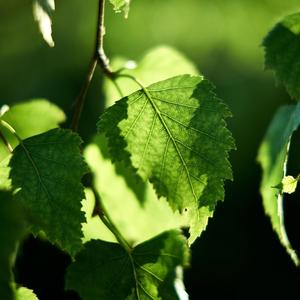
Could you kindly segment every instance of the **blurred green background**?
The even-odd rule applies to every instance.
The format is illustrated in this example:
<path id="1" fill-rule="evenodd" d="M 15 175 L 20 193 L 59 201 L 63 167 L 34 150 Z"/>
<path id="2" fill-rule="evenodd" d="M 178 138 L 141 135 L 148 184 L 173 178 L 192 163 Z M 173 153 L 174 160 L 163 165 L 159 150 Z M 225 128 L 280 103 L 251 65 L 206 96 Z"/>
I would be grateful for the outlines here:
<path id="1" fill-rule="evenodd" d="M 231 154 L 235 180 L 226 184 L 226 201 L 218 205 L 215 216 L 204 233 L 192 248 L 193 256 L 191 268 L 186 272 L 186 286 L 192 299 L 300 299 L 300 273 L 295 268 L 274 234 L 268 219 L 264 216 L 259 193 L 260 167 L 255 163 L 257 150 L 273 114 L 279 106 L 291 102 L 282 87 L 277 87 L 271 72 L 264 71 L 262 40 L 265 35 L 282 16 L 300 10 L 300 3 L 296 0 L 133 0 L 128 20 L 115 13 L 107 4 L 105 47 L 108 56 L 120 55 L 137 60 L 150 48 L 162 44 L 167 44 L 175 47 L 196 63 L 200 71 L 217 86 L 218 95 L 228 103 L 234 116 L 228 123 L 237 143 L 238 150 Z M 92 52 L 96 28 L 97 0 L 56 0 L 56 11 L 53 18 L 55 48 L 50 48 L 44 43 L 32 16 L 32 0 L 0 0 L 0 105 L 41 97 L 57 103 L 69 116 L 87 69 Z M 62 293 L 64 267 L 68 264 L 68 258 L 51 246 L 30 238 L 24 245 L 23 253 L 19 257 L 17 279 L 36 291 L 41 299 L 77 299 L 74 295 Z M 87 143 L 95 132 L 95 123 L 103 108 L 102 83 L 103 78 L 99 68 L 90 89 L 79 132 Z M 295 245 L 299 245 L 296 228 L 300 225 L 294 210 L 290 213 L 293 227 L 289 226 L 291 238 Z M 53 260 L 60 261 L 55 267 Z"/>

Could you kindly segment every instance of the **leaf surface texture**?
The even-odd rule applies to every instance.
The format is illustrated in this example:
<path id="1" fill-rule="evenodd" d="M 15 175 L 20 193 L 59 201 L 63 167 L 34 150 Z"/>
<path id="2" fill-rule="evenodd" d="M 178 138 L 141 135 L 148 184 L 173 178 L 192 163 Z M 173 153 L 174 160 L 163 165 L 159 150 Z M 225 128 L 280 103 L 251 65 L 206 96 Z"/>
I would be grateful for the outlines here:
<path id="1" fill-rule="evenodd" d="M 185 240 L 178 231 L 168 231 L 135 247 L 131 253 L 127 253 L 120 245 L 101 241 L 92 241 L 85 244 L 85 247 L 78 255 L 75 262 L 69 267 L 66 279 L 66 287 L 77 291 L 84 300 L 93 300 L 97 299 L 108 300 L 126 299 L 130 300 L 163 299 L 179 299 L 175 288 L 176 272 L 177 267 L 187 265 L 189 257 L 187 244 Z"/>
<path id="2" fill-rule="evenodd" d="M 283 190 L 276 188 L 286 176 L 286 167 L 288 158 L 289 146 L 293 132 L 297 129 L 300 123 L 300 104 L 297 105 L 283 106 L 276 113 L 271 123 L 264 139 L 259 149 L 258 160 L 262 166 L 263 174 L 260 190 L 262 195 L 264 208 L 267 215 L 270 217 L 273 229 L 277 234 L 281 242 L 297 266 L 299 263 L 299 259 L 295 251 L 290 244 L 284 225 L 283 196 Z"/>
<path id="3" fill-rule="evenodd" d="M 81 223 L 84 222 L 84 215 L 81 211 L 81 201 L 84 197 L 83 187 L 81 183 L 81 177 L 88 170 L 80 153 L 81 138 L 78 135 L 68 130 L 57 129 L 53 129 L 47 132 L 27 139 L 15 149 L 10 163 L 11 171 L 10 176 L 12 180 L 12 186 L 17 192 L 16 196 L 22 203 L 28 213 L 29 218 L 31 222 L 32 231 L 36 234 L 40 231 L 44 231 L 51 242 L 56 244 L 73 255 L 76 253 L 81 246 Z"/>
<path id="4" fill-rule="evenodd" d="M 231 167 L 228 158 L 228 151 L 234 148 L 234 142 L 231 134 L 226 127 L 224 119 L 231 115 L 226 105 L 216 97 L 212 84 L 201 76 L 181 75 L 154 84 L 127 97 L 123 98 L 105 112 L 98 123 L 98 131 L 107 135 L 111 152 L 113 159 L 125 161 L 136 169 L 138 175 L 145 180 L 149 179 L 153 184 L 158 196 L 166 197 L 172 208 L 188 216 L 190 227 L 190 243 L 193 242 L 206 225 L 208 218 L 212 213 L 218 200 L 222 200 L 224 196 L 223 184 L 225 179 L 232 179 Z"/>

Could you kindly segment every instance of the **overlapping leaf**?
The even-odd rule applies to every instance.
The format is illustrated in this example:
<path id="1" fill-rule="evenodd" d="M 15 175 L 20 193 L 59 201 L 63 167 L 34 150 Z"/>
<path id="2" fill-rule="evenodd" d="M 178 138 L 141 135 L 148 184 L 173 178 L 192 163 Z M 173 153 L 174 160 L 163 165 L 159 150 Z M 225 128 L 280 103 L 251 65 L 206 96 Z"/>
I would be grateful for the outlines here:
<path id="1" fill-rule="evenodd" d="M 265 50 L 265 67 L 273 70 L 278 80 L 284 84 L 291 97 L 300 100 L 300 24 L 300 12 L 286 17 L 274 27 L 272 31 L 268 34 L 263 43 Z"/>
<path id="2" fill-rule="evenodd" d="M 128 17 L 130 5 L 131 0 L 110 0 L 110 3 L 114 6 L 114 10 L 117 12 L 123 12 L 126 19 Z"/>
<path id="3" fill-rule="evenodd" d="M 27 288 L 23 287 L 19 287 L 18 289 L 17 287 L 15 294 L 16 300 L 38 300 L 37 296 L 34 294 L 33 290 L 31 290 Z"/>
<path id="4" fill-rule="evenodd" d="M 300 123 L 300 104 L 293 106 L 285 106 L 279 109 L 272 121 L 260 148 L 258 158 L 263 170 L 263 176 L 260 189 L 262 194 L 264 207 L 266 214 L 270 217 L 273 229 L 279 237 L 281 242 L 284 246 L 296 264 L 299 265 L 299 259 L 296 253 L 292 248 L 285 230 L 284 222 L 283 199 L 283 189 L 278 188 L 286 174 L 286 167 L 290 141 L 293 133 L 298 127 Z"/>
<path id="5" fill-rule="evenodd" d="M 56 127 L 65 120 L 65 114 L 55 105 L 43 99 L 37 99 L 13 105 L 7 112 L 6 111 L 1 118 L 10 124 L 16 131 L 21 138 L 25 139 L 31 136 L 39 134 Z M 18 141 L 14 138 L 12 134 L 8 132 L 5 128 L 1 128 L 1 130 L 10 144 L 14 147 L 18 144 Z M 7 150 L 4 146 L 0 140 L 0 161 L 7 157 L 9 154 Z"/>
<path id="6" fill-rule="evenodd" d="M 185 240 L 178 231 L 168 231 L 158 236 L 135 247 L 131 252 L 127 252 L 118 244 L 99 241 L 92 241 L 86 244 L 85 247 L 78 255 L 75 262 L 70 266 L 67 274 L 66 283 L 67 289 L 71 289 L 75 290 L 79 293 L 83 300 L 91 300 L 100 299 L 105 300 L 130 299 L 134 300 L 139 299 L 179 299 L 175 284 L 177 267 L 184 266 L 188 263 L 188 249 Z"/>
<path id="7" fill-rule="evenodd" d="M 126 70 L 127 73 L 134 76 L 143 82 L 147 86 L 159 81 L 161 81 L 178 75 L 185 74 L 198 75 L 199 73 L 191 61 L 190 61 L 182 54 L 172 47 L 166 46 L 159 46 L 149 50 L 137 64 L 138 65 L 134 68 Z M 106 79 L 105 82 L 104 88 L 106 99 L 106 106 L 108 107 L 121 98 L 119 93 L 110 79 Z M 127 96 L 139 89 L 136 83 L 127 79 L 122 77 L 117 79 L 118 84 L 123 95 Z M 134 64 L 134 62 L 119 58 L 112 60 L 112 67 L 117 70 L 129 64 Z"/>
<path id="8" fill-rule="evenodd" d="M 7 192 L 0 191 L 0 239 L 1 243 L 0 252 L 0 298 L 7 300 L 14 300 L 14 287 L 13 282 L 12 267 L 14 260 L 14 256 L 16 251 L 17 243 L 21 236 L 22 232 L 22 223 L 20 217 L 20 213 L 16 204 L 13 200 L 11 194 Z"/>
<path id="9" fill-rule="evenodd" d="M 40 31 L 41 32 L 44 39 L 50 47 L 54 47 L 54 42 L 52 36 L 52 14 L 55 9 L 55 4 L 54 0 L 34 0 L 33 5 L 33 13 L 35 21 L 38 23 Z"/>
<path id="10" fill-rule="evenodd" d="M 138 91 L 119 101 L 105 112 L 98 124 L 98 131 L 107 135 L 112 155 L 115 160 L 123 160 L 134 167 L 141 178 L 151 180 L 158 195 L 166 197 L 172 208 L 188 216 L 190 228 L 190 242 L 193 242 L 206 225 L 208 218 L 212 213 L 217 201 L 224 198 L 223 180 L 232 178 L 231 167 L 228 161 L 228 151 L 234 147 L 234 141 L 226 126 L 224 119 L 230 115 L 228 108 L 214 93 L 214 87 L 200 76 L 181 75 L 156 83 L 143 90 Z"/>
<path id="11" fill-rule="evenodd" d="M 84 197 L 83 188 L 81 184 L 81 177 L 86 172 L 87 168 L 80 153 L 80 148 L 81 140 L 78 135 L 67 130 L 58 129 L 54 129 L 47 132 L 27 139 L 15 149 L 10 163 L 11 171 L 10 175 L 13 188 L 19 192 L 15 195 L 22 203 L 27 211 L 32 222 L 31 226 L 34 233 L 38 233 L 41 230 L 45 232 L 49 240 L 57 244 L 63 249 L 74 255 L 81 246 L 81 223 L 84 222 L 84 215 L 81 211 L 81 201 Z"/>
<path id="12" fill-rule="evenodd" d="M 94 183 L 97 191 L 101 198 L 101 202 L 109 213 L 111 218 L 116 226 L 125 238 L 132 244 L 140 243 L 168 230 L 178 228 L 185 225 L 185 221 L 178 213 L 174 213 L 164 198 L 158 200 L 154 190 L 150 183 L 144 184 L 136 180 L 135 175 L 127 171 L 127 183 L 124 177 L 124 172 L 118 172 L 122 166 L 117 162 L 113 164 L 106 150 L 107 146 L 104 137 L 98 137 L 95 142 L 87 147 L 84 153 L 86 160 L 95 176 Z M 102 240 L 115 241 L 115 238 L 110 234 L 105 226 L 101 224 L 99 217 L 91 218 L 95 202 L 95 198 L 89 190 L 86 194 L 88 196 L 84 203 L 85 210 L 87 214 L 87 224 L 83 224 L 83 228 L 85 235 L 85 240 L 93 238 L 101 238 Z M 138 189 L 145 193 L 134 193 Z M 133 182 L 129 187 L 128 181 Z"/>

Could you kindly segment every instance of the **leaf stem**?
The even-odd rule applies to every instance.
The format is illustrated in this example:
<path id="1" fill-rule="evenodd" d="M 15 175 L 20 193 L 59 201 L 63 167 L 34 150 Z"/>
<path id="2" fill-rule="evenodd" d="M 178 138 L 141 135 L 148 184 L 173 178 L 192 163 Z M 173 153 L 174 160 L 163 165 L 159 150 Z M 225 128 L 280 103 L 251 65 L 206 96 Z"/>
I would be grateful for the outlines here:
<path id="1" fill-rule="evenodd" d="M 23 142 L 23 141 L 12 126 L 8 123 L 5 121 L 0 119 L 0 124 L 11 132 L 16 138 L 21 145 Z"/>
<path id="2" fill-rule="evenodd" d="M 4 135 L 0 129 L 0 138 L 5 146 L 9 153 L 12 153 L 13 152 L 13 148 L 12 147 Z"/>
<path id="3" fill-rule="evenodd" d="M 95 203 L 94 210 L 92 214 L 92 217 L 99 216 L 102 221 L 108 229 L 112 232 L 119 244 L 123 246 L 128 253 L 132 252 L 131 251 L 131 247 L 114 224 L 107 211 L 100 196 L 93 183 L 93 175 L 94 174 L 90 173 L 92 176 L 87 178 L 91 179 L 87 182 L 87 186 L 91 189 L 94 194 L 95 198 Z"/>

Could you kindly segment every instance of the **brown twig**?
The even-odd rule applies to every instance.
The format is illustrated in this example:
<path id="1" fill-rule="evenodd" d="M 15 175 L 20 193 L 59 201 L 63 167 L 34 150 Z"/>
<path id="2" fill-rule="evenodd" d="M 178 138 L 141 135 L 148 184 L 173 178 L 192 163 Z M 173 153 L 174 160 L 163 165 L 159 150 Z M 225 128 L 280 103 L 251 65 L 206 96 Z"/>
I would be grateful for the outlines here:
<path id="1" fill-rule="evenodd" d="M 73 131 L 77 131 L 81 115 L 85 102 L 88 90 L 94 74 L 97 64 L 99 64 L 104 74 L 113 80 L 114 74 L 111 69 L 109 65 L 109 61 L 104 51 L 103 44 L 103 39 L 105 34 L 104 19 L 105 4 L 105 0 L 99 0 L 98 18 L 96 39 L 95 48 L 86 77 L 84 81 L 80 92 L 75 103 L 74 108 L 75 106 L 71 124 L 71 128 Z"/>

